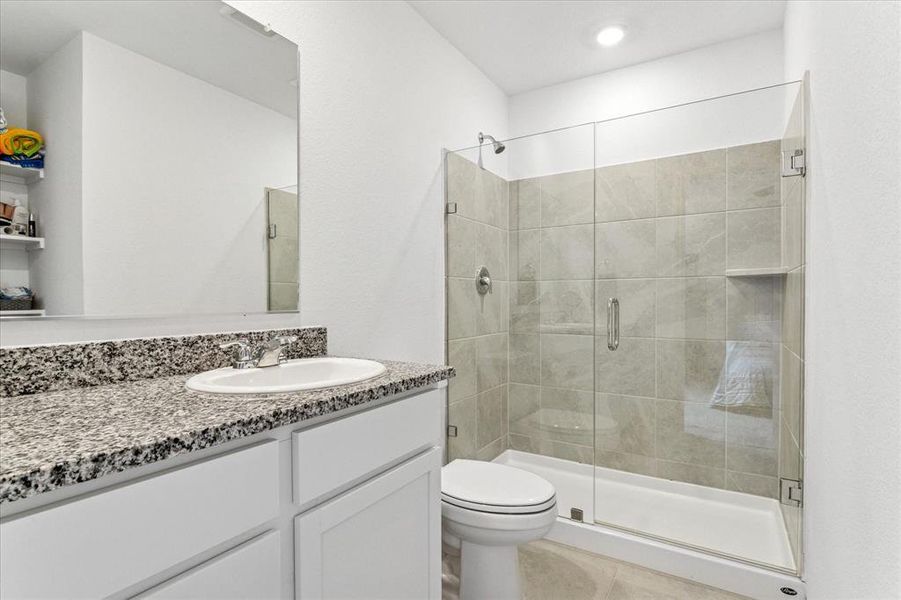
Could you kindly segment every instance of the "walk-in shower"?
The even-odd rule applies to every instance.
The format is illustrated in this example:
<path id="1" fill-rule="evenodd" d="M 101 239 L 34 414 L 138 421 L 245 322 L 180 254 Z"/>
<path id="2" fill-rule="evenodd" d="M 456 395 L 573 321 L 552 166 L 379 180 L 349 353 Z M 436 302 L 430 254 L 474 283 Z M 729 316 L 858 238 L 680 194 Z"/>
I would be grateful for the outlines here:
<path id="1" fill-rule="evenodd" d="M 448 392 L 448 456 L 499 461 L 541 474 L 557 487 L 560 518 L 552 538 L 705 581 L 747 591 L 748 577 L 787 584 L 802 570 L 801 509 L 803 439 L 804 125 L 802 85 L 796 82 L 507 140 L 504 154 L 481 154 L 481 145 L 446 154 L 447 361 L 458 370 Z M 480 295 L 477 282 L 483 268 L 491 273 L 491 291 Z"/>

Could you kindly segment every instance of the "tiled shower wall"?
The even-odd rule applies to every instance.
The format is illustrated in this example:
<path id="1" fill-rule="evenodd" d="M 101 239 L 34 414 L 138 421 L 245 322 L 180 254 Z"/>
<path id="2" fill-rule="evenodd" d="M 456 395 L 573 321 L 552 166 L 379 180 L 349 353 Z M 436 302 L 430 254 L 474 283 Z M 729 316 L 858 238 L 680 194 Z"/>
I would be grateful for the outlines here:
<path id="1" fill-rule="evenodd" d="M 474 458 L 490 460 L 507 448 L 509 279 L 508 274 L 508 232 L 509 186 L 505 180 L 461 157 L 452 153 L 447 155 L 446 175 L 447 201 L 456 204 L 456 213 L 447 215 L 447 316 L 448 362 L 456 368 L 457 374 L 449 383 L 448 400 L 448 423 L 457 430 L 456 435 L 448 437 L 448 458 Z M 488 267 L 492 281 L 491 292 L 485 295 L 478 294 L 476 287 L 476 272 L 482 266 Z"/>
<path id="2" fill-rule="evenodd" d="M 782 215 L 783 262 L 787 271 L 782 312 L 781 374 L 781 407 L 779 476 L 791 480 L 802 480 L 803 450 L 804 324 L 805 262 L 805 179 L 800 176 L 782 179 L 783 210 Z M 782 144 L 784 151 L 805 147 L 803 119 L 803 92 L 798 95 L 788 122 Z M 801 507 L 783 503 L 781 507 L 789 539 L 797 564 L 801 563 Z"/>
<path id="3" fill-rule="evenodd" d="M 782 276 L 728 277 L 726 270 L 781 267 L 780 141 L 761 143 L 511 182 L 509 374 L 509 444 L 513 448 L 639 473 L 768 496 L 777 495 Z M 606 349 L 606 299 L 616 296 L 621 304 L 621 340 L 617 352 Z"/>

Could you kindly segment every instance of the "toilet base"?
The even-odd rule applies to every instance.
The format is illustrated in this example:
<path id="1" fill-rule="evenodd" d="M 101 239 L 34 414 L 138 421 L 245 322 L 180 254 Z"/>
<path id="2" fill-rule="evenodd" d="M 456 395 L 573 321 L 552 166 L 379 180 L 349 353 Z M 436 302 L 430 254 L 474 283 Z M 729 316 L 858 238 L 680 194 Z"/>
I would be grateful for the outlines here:
<path id="1" fill-rule="evenodd" d="M 472 543 L 462 540 L 461 545 L 460 600 L 522 600 L 518 557 L 518 546 L 486 546 Z"/>

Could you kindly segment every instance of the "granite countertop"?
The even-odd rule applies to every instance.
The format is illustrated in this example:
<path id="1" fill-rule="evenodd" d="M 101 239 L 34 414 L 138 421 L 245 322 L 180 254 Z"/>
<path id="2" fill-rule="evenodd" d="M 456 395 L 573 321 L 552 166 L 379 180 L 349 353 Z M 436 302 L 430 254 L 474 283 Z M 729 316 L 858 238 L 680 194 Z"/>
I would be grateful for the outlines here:
<path id="1" fill-rule="evenodd" d="M 173 457 L 265 431 L 315 418 L 392 395 L 437 383 L 455 375 L 452 367 L 385 361 L 380 361 L 388 368 L 382 376 L 362 382 L 326 389 L 278 394 L 227 395 L 195 392 L 184 387 L 189 375 L 178 375 L 117 384 L 0 398 L 0 503 L 12 502 L 58 488 Z"/>

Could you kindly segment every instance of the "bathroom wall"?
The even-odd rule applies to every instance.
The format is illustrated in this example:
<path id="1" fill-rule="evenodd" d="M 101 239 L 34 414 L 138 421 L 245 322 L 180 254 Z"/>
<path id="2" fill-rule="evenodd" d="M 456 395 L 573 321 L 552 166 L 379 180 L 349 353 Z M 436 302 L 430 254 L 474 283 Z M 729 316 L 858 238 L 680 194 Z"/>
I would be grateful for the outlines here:
<path id="1" fill-rule="evenodd" d="M 512 182 L 513 211 L 518 215 L 511 234 L 510 445 L 514 448 L 649 475 L 774 497 L 777 492 L 779 345 L 781 337 L 781 276 L 726 277 L 727 270 L 781 266 L 779 140 L 599 168 L 578 171 Z M 606 310 L 608 297 L 617 297 L 621 303 L 622 337 L 617 352 L 607 350 Z M 596 411 L 597 451 L 594 455 L 592 414 Z"/>
<path id="2" fill-rule="evenodd" d="M 901 597 L 901 518 L 898 501 L 901 496 L 901 322 L 901 171 L 901 109 L 901 3 L 873 2 L 788 2 L 785 21 L 786 78 L 799 78 L 809 69 L 808 154 L 804 349 L 805 353 L 804 476 L 804 574 L 809 598 L 832 600 L 852 598 L 891 599 Z"/>
<path id="3" fill-rule="evenodd" d="M 0 103 L 10 127 L 27 127 L 26 99 L 27 95 L 26 84 L 26 78 L 0 69 Z M 18 250 L 7 248 L 0 254 L 0 286 L 29 285 L 28 258 L 28 252 L 24 250 Z M 0 176 L 0 201 L 10 204 L 14 204 L 14 199 L 20 201 L 24 206 L 28 207 L 27 187 L 17 179 Z"/>
<path id="4" fill-rule="evenodd" d="M 783 82 L 783 42 L 781 30 L 774 30 L 701 48 L 651 61 L 515 95 L 510 98 L 510 134 L 515 136 L 614 117 Z M 762 119 L 756 123 L 767 126 Z"/>
<path id="5" fill-rule="evenodd" d="M 447 215 L 447 362 L 456 368 L 457 374 L 448 384 L 448 424 L 456 429 L 456 436 L 448 436 L 448 459 L 463 458 L 492 459 L 507 447 L 509 282 L 508 255 L 508 229 L 509 187 L 506 180 L 454 153 L 447 153 L 447 202 L 456 204 L 456 212 Z M 482 296 L 476 289 L 476 273 L 483 265 L 490 271 L 491 285 L 490 291 Z"/>
<path id="6" fill-rule="evenodd" d="M 330 352 L 441 362 L 445 359 L 443 167 L 441 149 L 473 145 L 480 130 L 506 137 L 506 95 L 404 2 L 235 2 L 235 6 L 299 43 L 301 66 L 301 310 L 304 324 L 330 323 Z"/>
<path id="7" fill-rule="evenodd" d="M 46 176 L 29 186 L 29 204 L 37 218 L 39 234 L 49 240 L 42 251 L 29 253 L 31 284 L 43 306 L 51 314 L 82 314 L 84 309 L 83 274 L 83 206 L 82 185 L 83 131 L 82 110 L 83 88 L 83 35 L 79 34 L 30 73 L 28 79 L 28 122 L 30 127 L 42 134 L 50 150 L 45 157 Z M 19 322 L 6 322 L 3 327 L 3 336 L 22 328 Z"/>
<path id="8" fill-rule="evenodd" d="M 444 239 L 442 147 L 454 148 L 473 144 L 479 129 L 506 136 L 507 96 L 404 2 L 261 2 L 232 0 L 228 3 L 271 27 L 300 46 L 300 101 L 301 236 L 302 323 L 331 325 L 330 352 L 437 362 L 444 361 Z M 171 318 L 67 320 L 4 323 L 0 335 L 3 345 L 217 331 L 243 331 L 248 328 L 293 326 L 299 321 L 297 315 L 220 315 Z"/>
<path id="9" fill-rule="evenodd" d="M 296 184 L 297 122 L 280 113 L 85 32 L 83 73 L 83 241 L 85 314 L 98 315 L 237 312 L 267 310 L 266 188 Z M 180 268 L 189 255 L 192 268 Z M 124 82 L 142 81 L 142 86 L 120 84 Z M 178 220 L 179 227 L 166 226 L 170 220 Z M 147 236 L 148 226 L 157 231 Z"/>

